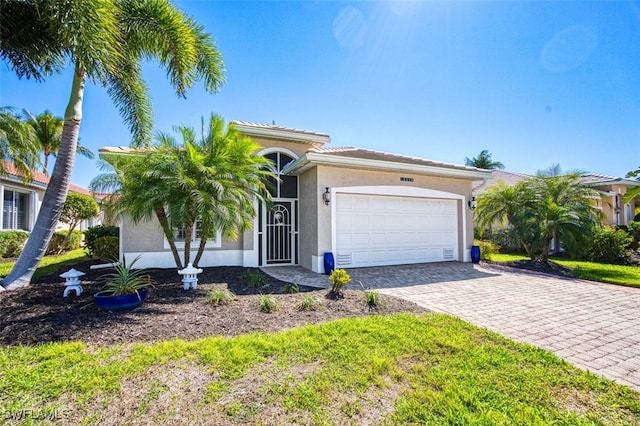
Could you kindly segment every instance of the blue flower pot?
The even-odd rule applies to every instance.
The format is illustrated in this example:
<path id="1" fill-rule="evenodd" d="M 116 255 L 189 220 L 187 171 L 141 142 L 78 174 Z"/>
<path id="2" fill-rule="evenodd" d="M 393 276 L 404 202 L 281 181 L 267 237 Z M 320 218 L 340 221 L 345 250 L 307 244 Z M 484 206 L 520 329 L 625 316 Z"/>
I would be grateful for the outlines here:
<path id="1" fill-rule="evenodd" d="M 145 288 L 136 293 L 123 295 L 114 296 L 107 291 L 102 291 L 95 294 L 94 299 L 95 303 L 103 310 L 116 311 L 136 308 L 142 304 L 146 298 L 149 290 Z"/>
<path id="2" fill-rule="evenodd" d="M 471 257 L 472 263 L 476 263 L 476 264 L 480 262 L 481 253 L 480 251 L 480 247 L 476 245 L 473 245 L 471 248 Z"/>
<path id="3" fill-rule="evenodd" d="M 330 276 L 331 272 L 335 269 L 335 263 L 333 253 L 327 251 L 324 255 L 324 266 L 325 274 Z"/>

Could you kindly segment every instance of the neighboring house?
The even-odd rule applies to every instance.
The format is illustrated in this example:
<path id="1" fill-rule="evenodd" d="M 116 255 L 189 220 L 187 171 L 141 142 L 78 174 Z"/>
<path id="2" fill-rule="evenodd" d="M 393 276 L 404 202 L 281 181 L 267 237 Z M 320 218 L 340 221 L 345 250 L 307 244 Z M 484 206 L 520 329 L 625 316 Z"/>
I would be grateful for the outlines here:
<path id="1" fill-rule="evenodd" d="M 623 199 L 627 191 L 631 188 L 640 186 L 640 181 L 596 174 L 585 174 L 581 176 L 585 185 L 593 188 L 599 192 L 602 198 L 597 204 L 597 207 L 601 209 L 605 217 L 603 224 L 611 226 L 616 225 L 626 225 L 633 220 L 636 206 L 635 199 L 625 204 Z M 528 175 L 500 170 L 492 170 L 490 178 L 483 182 L 474 184 L 473 195 L 477 196 L 486 190 L 486 188 L 502 180 L 509 185 L 513 185 L 523 179 L 532 177 Z"/>
<path id="2" fill-rule="evenodd" d="M 250 137 L 262 146 L 260 153 L 274 162 L 280 181 L 273 194 L 273 205 L 269 210 L 260 205 L 253 229 L 236 241 L 211 240 L 198 266 L 240 266 L 299 265 L 318 273 L 324 272 L 323 259 L 326 252 L 334 253 L 336 268 L 347 268 L 446 261 L 470 261 L 470 249 L 473 242 L 473 215 L 468 205 L 471 195 L 473 182 L 491 177 L 489 171 L 463 166 L 357 148 L 324 148 L 331 138 L 325 134 L 277 126 L 243 122 L 233 122 L 240 132 Z M 121 223 L 121 254 L 132 259 L 141 254 L 140 267 L 173 267 L 174 263 L 168 244 L 156 219 L 135 225 L 126 216 Z M 129 152 L 126 148 L 105 148 L 100 149 L 100 156 Z"/>
<path id="3" fill-rule="evenodd" d="M 598 207 L 602 210 L 605 216 L 605 224 L 610 225 L 627 225 L 634 219 L 636 206 L 636 200 L 632 199 L 629 203 L 624 203 L 623 199 L 629 189 L 640 186 L 640 181 L 596 174 L 584 174 L 583 178 L 585 185 L 594 188 L 601 194 L 602 200 L 598 203 Z"/>
<path id="4" fill-rule="evenodd" d="M 24 184 L 20 173 L 10 161 L 2 160 L 2 165 L 6 173 L 0 176 L 0 205 L 2 205 L 2 215 L 0 219 L 0 230 L 18 230 L 31 231 L 35 223 L 44 193 L 49 181 L 49 176 L 41 172 L 33 171 L 33 181 Z M 80 226 L 80 230 L 84 230 L 91 226 L 97 225 L 101 223 L 100 217 L 87 221 L 83 221 Z M 69 191 L 92 196 L 91 191 L 70 183 Z M 68 229 L 67 225 L 63 223 L 58 223 L 56 230 Z"/>

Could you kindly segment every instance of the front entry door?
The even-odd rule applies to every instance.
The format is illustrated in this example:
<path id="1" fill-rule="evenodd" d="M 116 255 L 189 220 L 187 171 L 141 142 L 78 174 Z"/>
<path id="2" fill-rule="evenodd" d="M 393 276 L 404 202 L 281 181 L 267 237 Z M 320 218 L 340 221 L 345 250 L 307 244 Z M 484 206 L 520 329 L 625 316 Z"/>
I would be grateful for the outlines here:
<path id="1" fill-rule="evenodd" d="M 273 206 L 266 214 L 266 248 L 265 252 L 267 265 L 282 264 L 291 264 L 295 262 L 294 256 L 296 251 L 294 233 L 295 235 L 295 206 L 293 202 L 289 201 L 276 201 Z"/>

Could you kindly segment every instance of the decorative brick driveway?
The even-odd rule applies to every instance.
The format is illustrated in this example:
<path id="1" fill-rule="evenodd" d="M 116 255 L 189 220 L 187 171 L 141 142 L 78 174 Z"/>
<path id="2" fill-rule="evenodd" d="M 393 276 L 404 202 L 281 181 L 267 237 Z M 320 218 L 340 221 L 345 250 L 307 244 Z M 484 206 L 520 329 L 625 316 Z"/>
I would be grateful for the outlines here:
<path id="1" fill-rule="evenodd" d="M 529 343 L 548 350 L 578 367 L 601 375 L 640 390 L 640 289 L 570 279 L 489 265 L 482 266 L 458 263 L 441 263 L 355 269 L 349 271 L 357 289 L 359 280 L 364 287 L 375 288 L 380 292 L 410 300 L 428 309 L 453 315 L 518 341 Z M 268 273 L 286 281 L 322 287 L 328 287 L 328 278 L 296 267 L 264 268 Z"/>

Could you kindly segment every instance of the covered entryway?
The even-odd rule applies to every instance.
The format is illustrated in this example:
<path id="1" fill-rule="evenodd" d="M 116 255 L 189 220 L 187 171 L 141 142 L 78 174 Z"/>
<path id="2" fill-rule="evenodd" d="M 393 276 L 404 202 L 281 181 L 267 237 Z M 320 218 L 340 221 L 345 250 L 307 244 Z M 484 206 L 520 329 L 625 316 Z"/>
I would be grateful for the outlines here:
<path id="1" fill-rule="evenodd" d="M 458 260 L 458 214 L 457 201 L 453 199 L 430 198 L 349 193 L 338 193 L 336 198 L 335 217 L 335 256 L 336 266 L 341 268 L 407 264 Z"/>
<path id="2" fill-rule="evenodd" d="M 294 160 L 293 154 L 279 151 L 275 151 L 264 154 L 265 157 L 272 161 L 276 178 L 270 180 L 268 188 L 271 194 L 273 203 L 268 207 L 264 205 L 259 206 L 259 212 L 260 222 L 258 228 L 259 266 L 268 265 L 289 265 L 298 263 L 298 236 L 299 230 L 298 219 L 298 176 L 289 176 L 281 174 L 283 169 Z"/>

